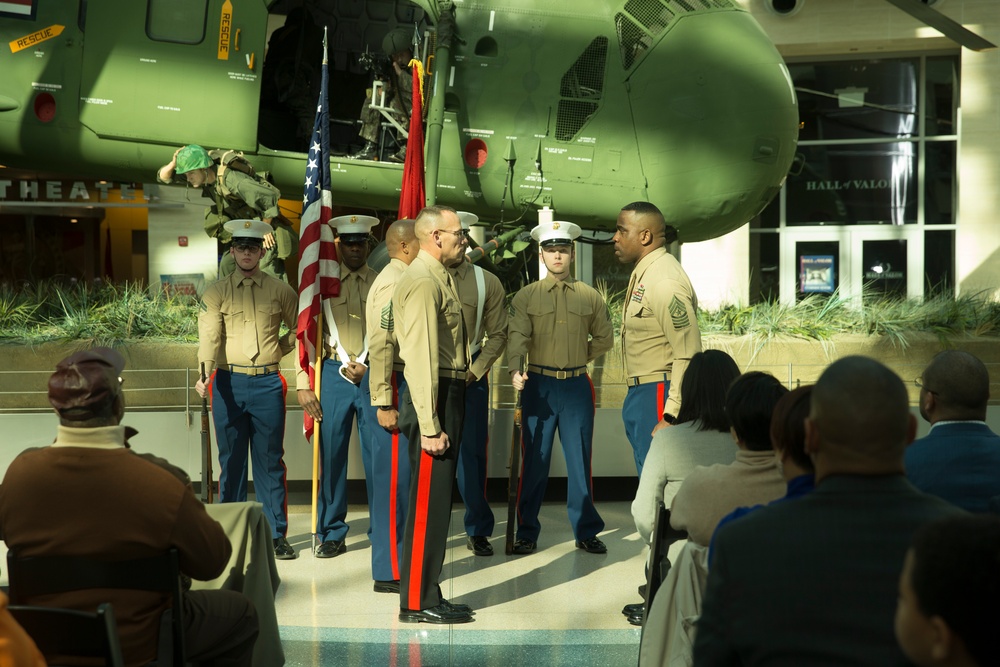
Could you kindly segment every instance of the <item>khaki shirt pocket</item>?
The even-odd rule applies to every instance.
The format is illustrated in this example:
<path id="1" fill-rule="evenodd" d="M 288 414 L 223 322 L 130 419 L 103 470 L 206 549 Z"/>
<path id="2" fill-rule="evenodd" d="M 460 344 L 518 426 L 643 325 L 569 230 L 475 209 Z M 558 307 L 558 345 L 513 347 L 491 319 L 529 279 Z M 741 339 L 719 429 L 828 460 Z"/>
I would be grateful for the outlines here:
<path id="1" fill-rule="evenodd" d="M 280 309 L 276 303 L 268 302 L 256 304 L 256 319 L 258 330 L 268 332 L 275 332 L 280 328 L 282 314 Z"/>
<path id="2" fill-rule="evenodd" d="M 549 295 L 540 293 L 537 298 L 533 299 L 528 303 L 527 312 L 532 324 L 532 332 L 534 336 L 543 335 L 552 335 L 554 331 L 556 315 L 555 312 L 555 304 L 549 299 Z"/>
<path id="3" fill-rule="evenodd" d="M 589 332 L 590 324 L 594 314 L 593 305 L 579 298 L 573 298 L 569 297 L 567 301 L 568 321 L 568 326 L 570 334 L 578 334 L 582 331 Z"/>
<path id="4" fill-rule="evenodd" d="M 625 322 L 626 332 L 640 336 L 662 333 L 651 309 L 643 302 L 639 302 L 630 300 L 626 306 L 625 317 Z"/>

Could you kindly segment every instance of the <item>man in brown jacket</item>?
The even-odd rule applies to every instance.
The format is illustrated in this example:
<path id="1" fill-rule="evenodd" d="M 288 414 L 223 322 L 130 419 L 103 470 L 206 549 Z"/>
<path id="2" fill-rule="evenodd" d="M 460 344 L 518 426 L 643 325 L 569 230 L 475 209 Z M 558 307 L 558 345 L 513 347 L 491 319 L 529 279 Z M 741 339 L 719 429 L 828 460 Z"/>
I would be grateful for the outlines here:
<path id="1" fill-rule="evenodd" d="M 212 580 L 222 573 L 233 550 L 221 526 L 213 519 L 173 467 L 133 453 L 125 443 L 124 410 L 120 374 L 126 363 L 120 354 L 106 347 L 73 354 L 59 363 L 48 384 L 49 399 L 61 420 L 53 445 L 26 451 L 13 460 L 0 487 L 0 531 L 8 547 L 20 556 L 71 556 L 112 560 L 143 558 L 177 548 L 182 572 L 198 580 Z M 187 591 L 184 596 L 185 641 L 189 660 L 195 663 L 250 666 L 259 623 L 252 602 L 239 592 L 217 590 Z M 46 604 L 92 611 L 99 603 L 111 601 L 114 608 L 126 665 L 144 665 L 155 659 L 160 615 L 170 602 L 157 593 L 126 591 L 84 591 L 69 593 L 47 600 Z"/>

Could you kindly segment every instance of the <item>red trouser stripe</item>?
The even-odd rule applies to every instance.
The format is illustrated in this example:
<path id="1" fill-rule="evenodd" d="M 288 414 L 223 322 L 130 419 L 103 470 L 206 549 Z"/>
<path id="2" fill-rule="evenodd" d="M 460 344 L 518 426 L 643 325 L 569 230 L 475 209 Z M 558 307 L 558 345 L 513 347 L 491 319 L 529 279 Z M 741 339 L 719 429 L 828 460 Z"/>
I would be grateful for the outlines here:
<path id="1" fill-rule="evenodd" d="M 418 610 L 422 608 L 420 602 L 421 598 L 423 567 L 425 560 L 425 543 L 427 534 L 432 472 L 433 466 L 433 458 L 428 452 L 421 450 L 418 462 L 419 472 L 415 513 L 413 520 L 413 530 L 412 549 L 409 570 L 410 574 L 407 609 Z"/>
<path id="2" fill-rule="evenodd" d="M 657 423 L 663 419 L 663 414 L 665 402 L 665 383 L 661 382 L 657 384 L 657 404 L 658 408 L 657 416 L 658 414 Z"/>
<path id="3" fill-rule="evenodd" d="M 397 580 L 400 578 L 399 571 L 399 564 L 397 544 L 397 505 L 398 483 L 399 447 L 399 433 L 398 429 L 391 435 L 391 445 L 392 449 L 391 460 L 389 514 L 389 543 L 391 548 L 390 553 L 390 564 L 393 578 Z M 394 371 L 391 376 L 392 400 L 392 405 L 399 405 L 398 398 L 397 376 Z"/>
<path id="4" fill-rule="evenodd" d="M 399 431 L 392 432 L 391 441 L 392 445 L 389 512 L 389 529 L 390 561 L 393 579 L 399 579 L 399 568 L 397 542 L 397 510 L 399 443 Z"/>

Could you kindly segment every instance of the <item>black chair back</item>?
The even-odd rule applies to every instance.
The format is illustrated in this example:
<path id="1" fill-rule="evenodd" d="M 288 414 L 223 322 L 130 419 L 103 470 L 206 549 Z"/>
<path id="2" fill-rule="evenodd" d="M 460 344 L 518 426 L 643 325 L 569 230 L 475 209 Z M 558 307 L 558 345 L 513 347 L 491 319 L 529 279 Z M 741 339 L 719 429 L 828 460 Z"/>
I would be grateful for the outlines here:
<path id="1" fill-rule="evenodd" d="M 644 624 L 655 595 L 658 589 L 665 579 L 671 567 L 671 562 L 667 556 L 671 545 L 680 540 L 687 539 L 688 535 L 686 531 L 674 529 L 670 524 L 670 512 L 661 501 L 658 505 L 652 536 L 650 561 L 648 566 L 646 592 L 643 619 Z"/>
<path id="2" fill-rule="evenodd" d="M 177 549 L 172 549 L 160 555 L 123 561 L 103 561 L 80 557 L 48 556 L 21 558 L 12 550 L 8 552 L 9 596 L 12 604 L 24 604 L 38 596 L 92 589 L 116 589 L 158 592 L 170 596 L 172 605 L 161 617 L 157 665 L 183 667 L 185 652 L 184 648 L 182 595 Z"/>
<path id="3" fill-rule="evenodd" d="M 107 667 L 120 667 L 124 666 L 112 605 L 105 603 L 98 606 L 94 613 L 59 608 L 12 605 L 7 608 L 12 616 L 34 641 L 50 667 L 56 667 L 59 663 L 54 661 L 58 658 L 101 658 Z"/>

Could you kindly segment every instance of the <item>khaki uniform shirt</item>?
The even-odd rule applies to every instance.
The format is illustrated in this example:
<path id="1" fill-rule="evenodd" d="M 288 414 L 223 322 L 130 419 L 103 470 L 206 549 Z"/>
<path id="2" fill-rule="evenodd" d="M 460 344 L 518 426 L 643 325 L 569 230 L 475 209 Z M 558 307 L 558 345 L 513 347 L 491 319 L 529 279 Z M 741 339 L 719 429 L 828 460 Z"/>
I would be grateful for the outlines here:
<path id="1" fill-rule="evenodd" d="M 371 286 L 366 306 L 366 324 L 369 337 L 369 382 L 372 406 L 394 406 L 391 381 L 394 364 L 401 364 L 394 327 L 392 300 L 393 291 L 400 277 L 407 268 L 406 262 L 393 258 L 379 274 Z"/>
<path id="2" fill-rule="evenodd" d="M 499 358 L 507 344 L 507 310 L 505 304 L 505 290 L 497 277 L 491 272 L 482 270 L 484 280 L 485 294 L 481 322 L 477 322 L 478 300 L 478 290 L 475 267 L 470 262 L 463 262 L 460 266 L 448 271 L 454 276 L 462 306 L 466 330 L 471 348 L 471 352 L 475 352 L 477 343 L 481 345 L 479 356 L 472 363 L 470 367 L 477 380 L 482 378 Z"/>
<path id="3" fill-rule="evenodd" d="M 622 335 L 626 373 L 630 377 L 669 373 L 671 381 L 668 398 L 665 403 L 664 412 L 677 416 L 681 403 L 680 390 L 683 374 L 692 356 L 701 350 L 701 338 L 697 320 L 697 298 L 687 275 L 678 261 L 662 247 L 651 252 L 641 259 L 633 270 L 624 308 Z"/>
<path id="4" fill-rule="evenodd" d="M 392 296 L 396 333 L 409 392 L 418 418 L 421 434 L 425 436 L 434 436 L 442 431 L 437 412 L 439 369 L 446 369 L 463 373 L 468 369 L 467 344 L 461 304 L 451 276 L 442 264 L 422 249 L 399 280 Z"/>
<path id="5" fill-rule="evenodd" d="M 223 367 L 229 364 L 262 366 L 276 364 L 294 348 L 298 302 L 296 293 L 289 285 L 258 270 L 251 278 L 251 285 L 243 286 L 244 273 L 238 271 L 214 283 L 205 290 L 202 299 L 204 309 L 199 318 L 199 362 L 205 362 L 207 374 L 217 367 Z M 245 326 L 255 325 L 259 352 L 254 359 L 248 358 L 244 351 L 243 339 Z M 244 317 L 244 292 L 247 288 L 252 290 L 255 312 L 252 321 Z M 283 322 L 290 331 L 283 336 L 279 336 L 279 329 Z"/>
<path id="6" fill-rule="evenodd" d="M 613 332 L 605 302 L 598 292 L 590 286 L 570 277 L 558 282 L 551 275 L 519 290 L 513 298 L 509 334 L 508 364 L 510 370 L 525 371 L 526 357 L 531 364 L 560 369 L 570 369 L 584 366 L 608 350 L 613 345 Z M 565 297 L 565 313 L 560 313 L 558 303 L 560 297 Z"/>
<path id="7" fill-rule="evenodd" d="M 365 320 L 366 312 L 365 306 L 372 283 L 376 280 L 377 272 L 364 264 L 356 271 L 352 271 L 340 262 L 340 295 L 328 299 L 330 310 L 324 309 L 324 317 L 323 348 L 326 352 L 324 358 L 336 359 L 345 364 L 356 359 L 363 353 L 366 330 Z M 331 310 L 337 327 L 339 339 L 348 355 L 349 359 L 339 359 L 335 341 L 330 341 L 330 329 L 327 315 Z M 308 374 L 299 367 L 296 379 L 296 390 L 309 389 Z"/>

